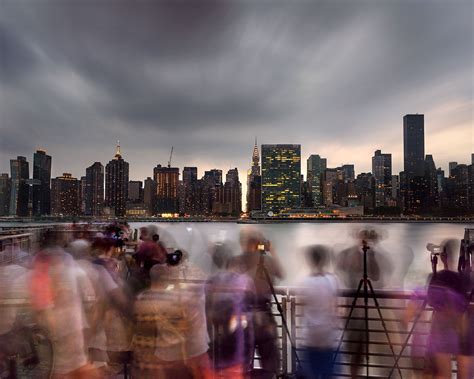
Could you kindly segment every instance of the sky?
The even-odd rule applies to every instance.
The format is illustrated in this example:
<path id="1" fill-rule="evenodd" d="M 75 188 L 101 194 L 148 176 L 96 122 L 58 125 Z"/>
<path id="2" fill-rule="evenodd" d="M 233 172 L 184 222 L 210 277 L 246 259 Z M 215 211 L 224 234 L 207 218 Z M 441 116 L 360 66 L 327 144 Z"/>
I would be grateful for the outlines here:
<path id="1" fill-rule="evenodd" d="M 79 178 L 95 160 L 105 164 L 114 156 L 116 142 L 120 140 L 123 156 L 130 164 L 130 179 L 141 180 L 152 175 L 153 166 L 168 163 L 171 145 L 174 149 L 172 166 L 198 166 L 200 177 L 209 168 L 238 168 L 245 188 L 245 173 L 249 169 L 255 137 L 259 143 L 294 143 L 302 145 L 302 172 L 306 172 L 306 160 L 311 153 L 327 157 L 329 168 L 352 162 L 357 173 L 371 171 L 371 156 L 378 149 L 392 154 L 394 175 L 403 169 L 403 115 L 411 113 L 425 114 L 425 152 L 434 156 L 435 164 L 447 170 L 448 162 L 470 163 L 474 142 L 473 120 L 474 98 L 474 2 L 467 0 L 365 0 L 297 1 L 269 0 L 233 1 L 85 0 L 81 1 L 19 0 L 0 0 L 0 172 L 9 172 L 9 160 L 23 154 L 31 163 L 34 150 L 43 147 L 53 158 L 53 177 L 68 171 Z"/>

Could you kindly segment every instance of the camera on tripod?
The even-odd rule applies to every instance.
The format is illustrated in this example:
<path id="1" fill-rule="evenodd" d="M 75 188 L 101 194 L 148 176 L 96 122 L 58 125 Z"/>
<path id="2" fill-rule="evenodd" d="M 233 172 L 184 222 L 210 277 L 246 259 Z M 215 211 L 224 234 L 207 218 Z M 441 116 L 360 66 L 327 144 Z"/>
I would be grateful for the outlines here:
<path id="1" fill-rule="evenodd" d="M 429 252 L 433 255 L 439 255 L 443 253 L 444 251 L 444 247 L 440 245 L 436 245 L 432 243 L 428 243 L 426 247 Z"/>

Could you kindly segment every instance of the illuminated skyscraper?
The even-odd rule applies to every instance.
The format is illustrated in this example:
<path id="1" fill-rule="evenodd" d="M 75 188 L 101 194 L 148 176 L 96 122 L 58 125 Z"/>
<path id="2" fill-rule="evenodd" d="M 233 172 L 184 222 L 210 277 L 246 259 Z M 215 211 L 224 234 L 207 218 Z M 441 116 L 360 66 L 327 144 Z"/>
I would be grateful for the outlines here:
<path id="1" fill-rule="evenodd" d="M 277 214 L 284 210 L 294 208 L 300 208 L 300 193 L 301 187 L 300 183 L 301 177 L 301 149 L 300 145 L 276 144 L 278 145 L 262 145 L 262 210 L 266 215 L 270 212 Z"/>
<path id="2" fill-rule="evenodd" d="M 80 182 L 69 173 L 64 173 L 62 176 L 52 179 L 51 184 L 51 214 L 55 216 L 77 216 L 80 212 Z"/>
<path id="3" fill-rule="evenodd" d="M 184 167 L 183 172 L 183 191 L 182 198 L 180 206 L 180 211 L 188 215 L 198 215 L 198 209 L 197 182 L 198 182 L 197 175 L 198 177 L 197 167 Z"/>
<path id="4" fill-rule="evenodd" d="M 9 215 L 10 200 L 11 190 L 11 179 L 10 179 L 8 174 L 7 173 L 3 173 L 1 174 L 0 175 L 0 216 L 5 216 Z"/>
<path id="5" fill-rule="evenodd" d="M 406 184 L 404 184 L 405 194 L 405 213 L 416 213 L 420 210 L 423 200 L 426 195 L 427 187 L 425 175 L 425 159 L 424 136 L 424 115 L 416 114 L 404 115 L 403 122 L 404 152 L 404 172 Z"/>
<path id="6" fill-rule="evenodd" d="M 323 201 L 321 184 L 321 177 L 324 171 L 327 167 L 327 162 L 326 158 L 322 158 L 318 155 L 311 155 L 307 161 L 307 173 L 308 191 L 309 189 L 312 205 L 313 207 L 317 207 L 323 205 Z"/>
<path id="7" fill-rule="evenodd" d="M 100 162 L 96 162 L 86 169 L 86 179 L 85 202 L 85 214 L 87 215 L 98 216 L 102 215 L 103 211 L 104 203 L 104 166 Z"/>
<path id="8" fill-rule="evenodd" d="M 249 213 L 256 210 L 261 210 L 261 184 L 260 161 L 260 157 L 256 139 L 252 155 L 252 165 L 249 171 L 247 177 L 247 212 Z"/>
<path id="9" fill-rule="evenodd" d="M 33 179 L 38 181 L 38 185 L 34 185 L 32 189 L 32 207 L 34 216 L 50 215 L 51 190 L 50 186 L 51 176 L 51 156 L 47 155 L 45 151 L 41 150 L 37 150 L 34 154 L 33 159 Z"/>
<path id="10" fill-rule="evenodd" d="M 376 150 L 372 159 L 372 172 L 375 182 L 375 207 L 381 207 L 387 205 L 387 201 L 391 198 L 392 192 L 392 158 L 391 154 L 386 153 L 382 153 L 380 150 Z"/>
<path id="11" fill-rule="evenodd" d="M 161 165 L 157 165 L 154 169 L 154 179 L 157 183 L 156 204 L 156 214 L 171 213 L 179 213 L 178 204 L 178 195 L 179 173 L 179 168 L 163 167 Z"/>
<path id="12" fill-rule="evenodd" d="M 114 215 L 120 217 L 125 216 L 126 210 L 126 204 L 128 196 L 129 168 L 129 164 L 123 160 L 120 149 L 120 145 L 118 144 L 115 156 L 106 166 L 105 204 L 105 206 L 114 211 Z"/>
<path id="13" fill-rule="evenodd" d="M 16 160 L 10 160 L 11 178 L 11 190 L 9 211 L 10 215 L 24 217 L 28 216 L 29 187 L 27 182 L 29 179 L 29 165 L 25 157 L 19 155 Z"/>

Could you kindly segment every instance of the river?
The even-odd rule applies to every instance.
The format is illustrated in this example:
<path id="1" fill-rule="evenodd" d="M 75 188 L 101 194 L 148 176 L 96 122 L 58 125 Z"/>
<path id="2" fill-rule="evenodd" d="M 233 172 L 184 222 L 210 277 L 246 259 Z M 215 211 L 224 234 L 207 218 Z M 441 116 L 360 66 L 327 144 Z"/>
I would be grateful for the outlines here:
<path id="1" fill-rule="evenodd" d="M 431 270 L 430 255 L 426 248 L 428 242 L 438 244 L 449 238 L 455 238 L 458 242 L 463 238 L 465 227 L 474 228 L 474 224 L 446 223 L 349 223 L 345 222 L 283 223 L 254 225 L 231 223 L 205 223 L 182 222 L 178 223 L 155 223 L 161 230 L 161 238 L 167 246 L 187 250 L 191 260 L 205 270 L 209 270 L 211 264 L 208 252 L 211 244 L 226 241 L 230 243 L 236 254 L 240 252 L 239 242 L 239 231 L 243 228 L 260 228 L 273 245 L 281 260 L 286 271 L 286 278 L 279 284 L 286 285 L 295 285 L 308 271 L 303 252 L 305 247 L 314 244 L 323 244 L 332 248 L 335 255 L 343 249 L 358 243 L 356 237 L 357 231 L 366 228 L 375 229 L 382 238 L 378 245 L 373 248 L 378 254 L 382 254 L 392 262 L 392 268 L 383 274 L 390 277 L 386 282 L 390 288 L 412 288 L 424 285 Z M 131 222 L 131 227 L 138 228 L 148 224 Z"/>

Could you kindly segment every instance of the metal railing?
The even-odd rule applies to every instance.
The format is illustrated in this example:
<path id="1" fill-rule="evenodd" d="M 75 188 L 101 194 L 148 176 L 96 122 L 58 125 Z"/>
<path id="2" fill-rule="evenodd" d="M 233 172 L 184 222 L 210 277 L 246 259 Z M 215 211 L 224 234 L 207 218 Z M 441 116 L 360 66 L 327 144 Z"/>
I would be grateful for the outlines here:
<path id="1" fill-rule="evenodd" d="M 379 302 L 380 308 L 395 355 L 401 355 L 398 364 L 398 369 L 393 370 L 391 378 L 410 377 L 412 372 L 423 369 L 423 353 L 429 331 L 432 309 L 428 307 L 421 309 L 424 298 L 419 296 L 415 300 L 411 291 L 395 291 L 379 290 L 374 292 Z M 273 313 L 277 321 L 279 337 L 279 346 L 281 350 L 281 372 L 286 373 L 293 373 L 297 372 L 295 353 L 304 361 L 302 341 L 302 325 L 303 305 L 298 295 L 298 289 L 287 287 L 276 287 L 276 291 L 288 324 L 291 340 L 295 342 L 295 349 L 292 348 L 291 343 L 283 328 L 280 315 L 274 303 Z M 373 301 L 369 297 L 368 309 L 369 329 L 369 360 L 365 361 L 365 346 L 362 355 L 362 360 L 358 362 L 360 376 L 387 377 L 391 373 L 396 361 Z M 364 299 L 360 297 L 356 304 L 355 312 L 352 316 L 347 329 L 343 336 L 342 347 L 335 362 L 337 377 L 349 377 L 351 368 L 355 364 L 354 359 L 357 355 L 357 349 L 364 345 L 363 339 L 360 338 L 365 331 L 365 324 L 363 315 Z M 15 261 L 15 255 L 20 251 L 29 251 L 32 244 L 36 242 L 39 235 L 37 230 L 25 232 L 3 232 L 0 236 L 0 265 Z M 418 321 L 414 334 L 409 337 L 412 321 L 407 324 L 402 323 L 409 301 L 417 302 L 422 313 Z M 342 329 L 356 291 L 345 290 L 340 292 L 339 296 L 340 324 Z M 0 306 L 10 306 L 23 307 L 28 305 L 27 299 L 0 299 Z M 259 360 L 257 356 L 255 362 L 258 367 Z"/>

